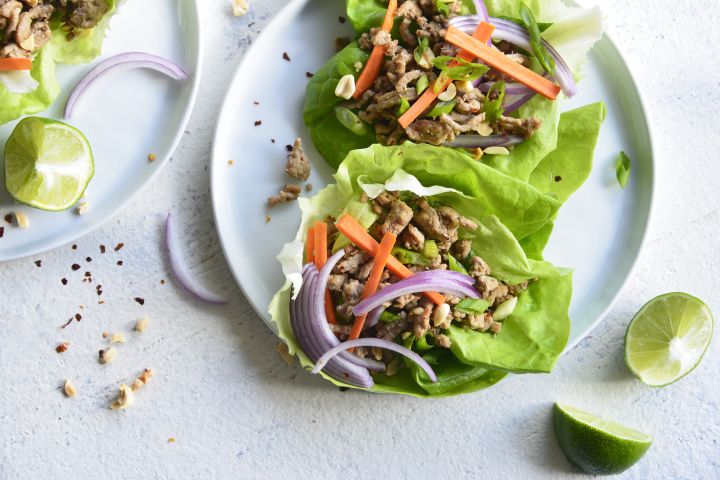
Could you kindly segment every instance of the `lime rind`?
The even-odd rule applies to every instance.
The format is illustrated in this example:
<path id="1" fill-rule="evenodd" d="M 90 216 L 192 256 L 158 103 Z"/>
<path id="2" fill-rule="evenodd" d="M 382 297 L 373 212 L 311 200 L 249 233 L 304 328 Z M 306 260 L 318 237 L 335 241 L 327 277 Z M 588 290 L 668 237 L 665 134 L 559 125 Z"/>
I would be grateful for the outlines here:
<path id="1" fill-rule="evenodd" d="M 87 139 L 80 131 L 66 124 L 53 120 L 30 116 L 19 123 L 8 140 L 5 150 L 5 176 L 6 188 L 12 197 L 17 201 L 35 208 L 50 211 L 61 211 L 69 209 L 81 198 L 94 174 L 94 163 L 91 148 Z"/>
<path id="2" fill-rule="evenodd" d="M 631 321 L 625 336 L 625 358 L 628 368 L 645 384 L 652 387 L 662 387 L 676 382 L 694 370 L 701 361 L 712 339 L 714 327 L 714 321 L 712 313 L 705 303 L 697 298 L 685 293 L 673 292 L 654 298 L 644 305 Z"/>
<path id="3" fill-rule="evenodd" d="M 556 403 L 556 406 L 566 415 L 598 432 L 609 434 L 615 437 L 625 440 L 643 443 L 652 443 L 653 439 L 652 437 L 642 432 L 596 415 L 565 404 Z"/>

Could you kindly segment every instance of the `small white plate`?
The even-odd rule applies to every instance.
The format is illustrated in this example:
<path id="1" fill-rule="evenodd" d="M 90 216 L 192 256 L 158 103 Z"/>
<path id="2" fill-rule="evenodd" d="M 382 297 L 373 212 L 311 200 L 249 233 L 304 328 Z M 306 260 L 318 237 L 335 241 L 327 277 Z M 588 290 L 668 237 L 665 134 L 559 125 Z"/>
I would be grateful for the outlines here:
<path id="1" fill-rule="evenodd" d="M 295 0 L 277 15 L 253 45 L 240 66 L 230 87 L 218 124 L 214 146 L 212 176 L 213 202 L 218 232 L 228 261 L 235 277 L 255 310 L 271 328 L 267 307 L 273 295 L 285 283 L 281 269 L 275 258 L 284 243 L 294 238 L 299 225 L 299 209 L 296 203 L 267 210 L 265 200 L 289 180 L 284 171 L 287 152 L 285 146 L 301 135 L 313 166 L 311 195 L 332 181 L 331 170 L 315 150 L 302 118 L 307 72 L 314 72 L 334 54 L 334 38 L 353 35 L 349 25 L 340 23 L 344 2 L 316 0 Z M 557 264 L 575 269 L 570 348 L 587 335 L 609 309 L 630 275 L 643 243 L 649 222 L 654 189 L 653 151 L 648 122 L 638 89 L 621 55 L 607 37 L 593 49 L 578 96 L 563 106 L 567 110 L 601 100 L 608 106 L 608 116 L 600 136 L 593 173 L 581 190 L 570 199 L 561 211 L 546 257 Z M 632 181 L 625 190 L 620 189 L 615 178 L 615 160 L 622 149 L 633 159 Z M 288 52 L 291 62 L 283 59 L 283 52 Z M 273 218 L 265 224 L 266 214 Z"/>
<path id="2" fill-rule="evenodd" d="M 36 115 L 62 120 L 62 112 L 69 93 L 91 66 L 104 58 L 127 51 L 142 51 L 162 56 L 183 65 L 191 78 L 183 82 L 174 81 L 156 72 L 144 69 L 117 72 L 105 78 L 90 89 L 76 108 L 72 118 L 68 122 L 82 131 L 90 141 L 95 160 L 95 174 L 85 194 L 90 210 L 81 217 L 73 209 L 60 213 L 45 212 L 16 204 L 0 187 L 0 225 L 5 227 L 4 237 L 0 239 L 0 262 L 40 253 L 70 242 L 88 233 L 115 215 L 151 181 L 168 161 L 183 134 L 196 98 L 201 75 L 202 55 L 199 12 L 195 0 L 127 0 L 120 3 L 119 10 L 112 19 L 101 57 L 88 65 L 58 65 L 58 78 L 62 91 L 50 109 Z M 7 225 L 2 218 L 9 212 L 24 212 L 30 220 L 30 227 L 25 230 Z M 17 122 L 0 127 L 0 142 L 4 144 Z M 147 161 L 150 153 L 157 155 L 154 162 Z M 0 181 L 4 186 L 4 178 L 0 172 Z"/>

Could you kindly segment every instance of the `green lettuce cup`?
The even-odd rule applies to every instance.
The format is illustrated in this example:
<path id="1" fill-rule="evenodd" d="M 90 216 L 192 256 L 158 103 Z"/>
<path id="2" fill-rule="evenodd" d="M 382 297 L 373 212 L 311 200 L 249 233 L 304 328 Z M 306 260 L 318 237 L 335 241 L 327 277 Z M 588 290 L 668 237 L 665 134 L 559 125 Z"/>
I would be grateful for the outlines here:
<path id="1" fill-rule="evenodd" d="M 462 239 L 471 241 L 473 253 L 483 258 L 497 279 L 510 284 L 529 282 L 529 287 L 517 296 L 517 305 L 510 316 L 504 319 L 499 333 L 481 332 L 453 324 L 444 333 L 453 341 L 450 349 L 433 348 L 420 353 L 438 375 L 435 383 L 415 364 L 408 362 L 394 375 L 376 374 L 371 391 L 406 394 L 421 397 L 440 397 L 472 392 L 495 385 L 508 373 L 543 373 L 551 371 L 567 343 L 570 326 L 568 312 L 572 291 L 572 276 L 569 270 L 557 267 L 535 255 L 532 259 L 522 245 L 545 232 L 562 204 L 555 196 L 543 193 L 527 183 L 513 178 L 477 161 L 463 153 L 434 146 L 407 143 L 394 147 L 375 146 L 351 152 L 335 174 L 335 182 L 313 197 L 300 199 L 302 223 L 296 238 L 285 246 L 279 257 L 287 282 L 275 296 L 268 310 L 280 337 L 288 346 L 291 354 L 298 356 L 303 367 L 309 370 L 314 365 L 302 350 L 294 334 L 289 313 L 292 293 L 298 291 L 302 283 L 303 258 L 305 233 L 314 222 L 336 219 L 346 212 L 367 229 L 378 218 L 364 198 L 374 198 L 385 192 L 398 192 L 424 198 L 436 205 L 448 206 L 477 225 L 475 231 L 462 233 Z M 325 379 L 341 387 L 353 387 L 324 374 Z M 340 236 L 332 250 L 348 245 L 349 241 Z M 528 242 L 536 249 L 538 242 Z"/>

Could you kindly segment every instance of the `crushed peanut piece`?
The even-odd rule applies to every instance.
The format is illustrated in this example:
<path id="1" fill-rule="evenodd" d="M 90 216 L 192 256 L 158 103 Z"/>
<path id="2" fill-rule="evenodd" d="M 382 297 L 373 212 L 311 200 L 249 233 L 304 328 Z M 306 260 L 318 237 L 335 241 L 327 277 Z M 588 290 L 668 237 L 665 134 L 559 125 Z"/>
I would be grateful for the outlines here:
<path id="1" fill-rule="evenodd" d="M 102 337 L 104 338 L 108 338 L 109 334 L 107 331 L 105 331 L 102 333 Z"/>
<path id="2" fill-rule="evenodd" d="M 112 362 L 116 358 L 117 350 L 113 347 L 111 347 L 106 350 L 99 350 L 99 360 L 101 364 L 108 364 Z"/>
<path id="3" fill-rule="evenodd" d="M 15 212 L 15 216 L 18 227 L 22 229 L 26 229 L 29 227 L 30 223 L 28 217 L 22 212 Z"/>
<path id="4" fill-rule="evenodd" d="M 243 16 L 248 13 L 249 7 L 248 0 L 233 0 L 232 9 L 233 15 L 238 17 Z"/>
<path id="5" fill-rule="evenodd" d="M 131 388 L 124 384 L 121 384 L 119 388 L 118 396 L 116 400 L 111 404 L 111 409 L 115 410 L 120 409 L 125 409 L 132 405 L 135 399 L 135 395 Z"/>
<path id="6" fill-rule="evenodd" d="M 140 379 L 136 379 L 133 384 L 132 386 L 132 390 L 135 391 L 139 390 L 144 384 Z"/>
<path id="7" fill-rule="evenodd" d="M 270 222 L 271 221 L 271 217 L 270 216 L 266 216 L 265 218 L 265 222 L 266 224 Z"/>
<path id="8" fill-rule="evenodd" d="M 156 160 L 157 158 L 157 157 L 154 153 L 150 153 L 148 156 L 148 161 L 152 162 Z"/>
<path id="9" fill-rule="evenodd" d="M 294 362 L 294 356 L 290 355 L 288 346 L 283 341 L 277 345 L 276 349 L 280 356 L 288 365 L 292 365 Z"/>
<path id="10" fill-rule="evenodd" d="M 84 215 L 88 212 L 89 208 L 89 202 L 85 201 L 83 201 L 76 207 L 76 211 L 78 215 Z"/>
<path id="11" fill-rule="evenodd" d="M 110 343 L 126 343 L 126 340 L 124 334 L 119 332 L 115 332 L 117 333 L 113 333 L 110 337 Z"/>
<path id="12" fill-rule="evenodd" d="M 480 148 L 474 148 L 473 151 L 475 160 L 479 160 L 483 157 L 484 153 L 482 149 Z"/>
<path id="13" fill-rule="evenodd" d="M 66 396 L 70 398 L 71 398 L 75 397 L 77 393 L 75 388 L 70 381 L 66 379 L 64 385 L 63 389 Z"/>
<path id="14" fill-rule="evenodd" d="M 177 440 L 173 437 L 169 437 L 168 439 L 168 443 L 173 443 Z"/>
<path id="15" fill-rule="evenodd" d="M 228 160 L 228 165 L 230 166 L 234 165 L 235 161 L 234 163 L 234 160 Z"/>
<path id="16" fill-rule="evenodd" d="M 154 376 L 154 370 L 150 369 L 145 368 L 143 372 L 138 379 L 144 383 L 145 384 L 147 384 L 149 379 L 150 378 Z"/>
<path id="17" fill-rule="evenodd" d="M 150 320 L 148 317 L 141 317 L 143 318 L 138 319 L 135 325 L 135 330 L 139 332 L 143 332 L 145 331 Z"/>

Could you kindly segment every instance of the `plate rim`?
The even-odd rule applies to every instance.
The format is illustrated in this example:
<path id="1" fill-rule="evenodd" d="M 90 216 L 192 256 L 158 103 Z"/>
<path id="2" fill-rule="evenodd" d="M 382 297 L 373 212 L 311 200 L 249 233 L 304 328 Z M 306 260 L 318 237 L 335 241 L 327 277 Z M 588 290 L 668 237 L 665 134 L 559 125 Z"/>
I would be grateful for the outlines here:
<path id="1" fill-rule="evenodd" d="M 637 252 L 630 264 L 624 279 L 619 284 L 618 289 L 606 306 L 586 328 L 575 338 L 570 338 L 560 358 L 589 336 L 592 331 L 600 325 L 615 305 L 636 271 L 641 257 L 647 245 L 654 218 L 657 196 L 658 166 L 656 160 L 656 146 L 648 104 L 642 91 L 639 87 L 635 73 L 613 39 L 606 31 L 600 41 L 607 41 L 611 49 L 617 54 L 622 66 L 626 71 L 639 103 L 648 138 L 648 152 L 650 168 L 652 175 L 649 185 L 650 190 L 647 215 L 644 222 L 642 233 Z M 231 247 L 223 235 L 223 228 L 220 221 L 222 203 L 219 197 L 217 183 L 221 181 L 218 177 L 222 162 L 219 157 L 218 144 L 224 118 L 231 113 L 228 104 L 233 88 L 251 54 L 260 42 L 268 33 L 268 27 L 280 16 L 287 15 L 289 11 L 312 0 L 292 0 L 275 14 L 248 48 L 236 68 L 222 102 L 222 106 L 216 123 L 211 155 L 210 177 L 211 195 L 215 227 L 223 254 L 236 283 L 253 310 L 273 333 L 277 335 L 277 328 L 268 317 L 268 305 L 261 306 L 248 295 L 229 253 Z"/>
<path id="2" fill-rule="evenodd" d="M 156 160 L 158 166 L 153 173 L 147 176 L 133 193 L 114 206 L 106 216 L 97 222 L 78 229 L 67 238 L 57 242 L 51 241 L 34 249 L 28 250 L 19 255 L 10 255 L 5 258 L 0 251 L 0 263 L 23 259 L 55 250 L 74 242 L 100 228 L 123 212 L 127 206 L 139 196 L 158 176 L 166 167 L 182 139 L 197 101 L 204 64 L 204 38 L 202 16 L 197 0 L 183 0 L 192 4 L 188 7 L 194 10 L 193 16 L 198 34 L 196 43 L 197 51 L 192 87 L 189 100 L 182 114 L 177 131 L 173 137 L 166 154 Z"/>

